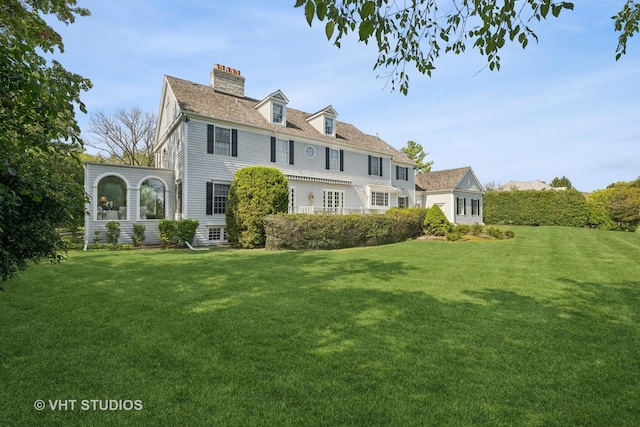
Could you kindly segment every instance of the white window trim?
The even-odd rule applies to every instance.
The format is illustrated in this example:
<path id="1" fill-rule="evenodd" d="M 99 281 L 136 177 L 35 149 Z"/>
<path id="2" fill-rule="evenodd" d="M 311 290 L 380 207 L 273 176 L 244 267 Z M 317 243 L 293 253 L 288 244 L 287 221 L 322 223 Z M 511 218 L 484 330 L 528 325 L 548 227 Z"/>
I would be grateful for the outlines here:
<path id="1" fill-rule="evenodd" d="M 338 171 L 340 170 L 340 150 L 331 148 L 329 150 L 329 159 L 330 157 L 329 166 L 330 166 L 329 170 L 333 170 Z M 334 153 L 335 153 L 335 160 L 334 157 Z M 335 161 L 335 166 L 334 164 Z"/>
<path id="2" fill-rule="evenodd" d="M 369 200 L 370 208 L 380 208 L 389 207 L 389 204 L 390 196 L 388 192 L 375 191 L 371 190 L 369 194 Z M 383 204 L 377 204 L 377 195 L 382 195 L 382 198 Z M 376 195 L 375 197 L 373 196 Z"/>
<path id="3" fill-rule="evenodd" d="M 289 150 L 290 144 L 288 140 L 280 139 L 276 139 L 276 163 L 289 164 Z"/>
<path id="4" fill-rule="evenodd" d="M 328 136 L 335 136 L 335 118 L 331 117 L 324 116 L 324 120 L 323 123 L 324 127 L 324 131 L 323 133 Z M 330 127 L 331 132 L 327 132 L 329 121 L 331 124 L 331 129 Z"/>
<path id="5" fill-rule="evenodd" d="M 328 189 L 323 189 L 323 209 L 330 210 L 337 210 L 341 212 L 344 208 L 345 202 L 345 194 L 344 190 Z M 331 193 L 331 198 L 332 202 L 330 207 L 327 200 L 329 200 L 328 193 Z M 336 194 L 339 197 L 336 204 Z"/>
<path id="6" fill-rule="evenodd" d="M 285 126 L 286 124 L 286 107 L 284 104 L 277 102 L 272 102 L 271 105 L 271 123 L 276 125 Z M 282 110 L 282 119 L 280 122 L 276 121 L 275 122 L 276 108 L 281 106 Z"/>
<path id="7" fill-rule="evenodd" d="M 214 138 L 213 136 L 214 142 L 214 155 L 226 156 L 231 157 L 232 153 L 232 138 L 233 138 L 232 134 L 232 130 L 233 129 L 215 125 L 214 130 Z M 219 152 L 217 143 L 218 143 L 217 137 L 217 133 L 218 129 L 225 130 L 229 132 L 229 142 L 228 140 L 229 147 L 228 154 L 226 153 Z M 221 143 L 227 144 L 227 142 L 225 142 L 221 141 Z"/>

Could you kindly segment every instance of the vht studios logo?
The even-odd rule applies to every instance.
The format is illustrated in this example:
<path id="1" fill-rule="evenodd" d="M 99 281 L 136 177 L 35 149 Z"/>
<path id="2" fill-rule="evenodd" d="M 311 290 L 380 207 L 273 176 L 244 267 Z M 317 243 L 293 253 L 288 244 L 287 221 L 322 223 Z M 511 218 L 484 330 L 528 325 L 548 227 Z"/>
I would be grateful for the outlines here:
<path id="1" fill-rule="evenodd" d="M 106 400 L 92 399 L 84 399 L 80 400 L 74 399 L 57 399 L 45 401 L 37 399 L 34 403 L 34 408 L 39 411 L 47 409 L 54 411 L 73 411 L 77 410 L 88 411 L 139 411 L 143 409 L 143 402 L 140 400 L 118 400 L 110 399 Z"/>

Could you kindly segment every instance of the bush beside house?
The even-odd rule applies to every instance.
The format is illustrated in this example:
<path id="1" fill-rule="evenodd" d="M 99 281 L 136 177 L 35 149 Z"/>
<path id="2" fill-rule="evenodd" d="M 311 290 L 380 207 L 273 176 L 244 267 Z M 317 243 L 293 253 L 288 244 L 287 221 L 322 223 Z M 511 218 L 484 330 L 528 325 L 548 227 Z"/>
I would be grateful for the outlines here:
<path id="1" fill-rule="evenodd" d="M 269 215 L 264 220 L 266 236 L 266 249 L 334 249 L 363 246 L 371 246 L 399 242 L 422 235 L 422 227 L 426 211 L 425 209 L 413 208 L 415 209 L 398 209 L 379 215 L 325 215 L 293 214 Z"/>
<path id="2" fill-rule="evenodd" d="M 228 242 L 235 246 L 245 248 L 252 248 L 264 246 L 266 241 L 264 220 L 267 215 L 287 212 L 289 192 L 286 178 L 280 170 L 272 167 L 253 166 L 238 170 L 235 174 L 229 192 L 225 216 L 227 228 L 226 229 Z"/>

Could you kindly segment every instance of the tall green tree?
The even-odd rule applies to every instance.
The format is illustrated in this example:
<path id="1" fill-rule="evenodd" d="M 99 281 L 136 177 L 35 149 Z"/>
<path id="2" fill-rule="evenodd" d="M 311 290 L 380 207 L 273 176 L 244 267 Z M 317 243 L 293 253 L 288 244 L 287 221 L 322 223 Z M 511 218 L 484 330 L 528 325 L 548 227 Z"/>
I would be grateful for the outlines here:
<path id="1" fill-rule="evenodd" d="M 324 22 L 326 38 L 339 48 L 344 36 L 352 32 L 357 33 L 359 41 L 366 43 L 373 39 L 378 49 L 378 57 L 373 68 L 387 68 L 392 90 L 397 88 L 406 95 L 409 87 L 409 76 L 406 70 L 408 66 L 415 67 L 419 72 L 430 76 L 440 55 L 449 52 L 460 54 L 470 47 L 486 57 L 490 70 L 500 70 L 500 51 L 509 41 L 526 48 L 531 40 L 539 40 L 533 28 L 535 23 L 553 16 L 558 17 L 563 10 L 573 10 L 572 2 L 545 0 L 461 0 L 452 2 L 440 0 L 414 0 L 410 2 L 389 0 L 297 0 L 295 6 L 304 8 L 305 17 L 310 26 L 316 20 Z M 624 4 L 619 13 L 612 17 L 615 31 L 619 32 L 616 60 L 626 53 L 628 39 L 638 32 L 638 23 L 640 19 L 640 1 L 624 0 Z"/>
<path id="2" fill-rule="evenodd" d="M 418 171 L 421 172 L 430 172 L 432 164 L 435 162 L 431 161 L 425 162 L 424 159 L 429 154 L 424 152 L 422 145 L 412 140 L 409 140 L 406 147 L 401 148 L 400 152 L 402 152 L 415 162 L 416 162 Z"/>
<path id="3" fill-rule="evenodd" d="M 90 81 L 68 71 L 56 60 L 47 61 L 42 55 L 65 51 L 60 35 L 42 19 L 44 15 L 53 16 L 65 24 L 72 24 L 77 16 L 89 16 L 88 10 L 76 6 L 76 0 L 3 0 L 0 6 L 0 277 L 5 280 L 27 265 L 27 260 L 37 261 L 42 259 L 61 260 L 63 247 L 55 227 L 70 225 L 84 201 L 82 186 L 73 179 L 75 170 L 68 161 L 81 148 L 80 129 L 75 119 L 75 107 L 86 113 L 79 94 L 91 87 Z"/>
<path id="4" fill-rule="evenodd" d="M 564 187 L 567 189 L 572 189 L 573 187 L 571 182 L 566 176 L 562 176 L 561 178 L 557 177 L 553 178 L 553 179 L 550 184 L 551 187 L 556 188 Z"/>

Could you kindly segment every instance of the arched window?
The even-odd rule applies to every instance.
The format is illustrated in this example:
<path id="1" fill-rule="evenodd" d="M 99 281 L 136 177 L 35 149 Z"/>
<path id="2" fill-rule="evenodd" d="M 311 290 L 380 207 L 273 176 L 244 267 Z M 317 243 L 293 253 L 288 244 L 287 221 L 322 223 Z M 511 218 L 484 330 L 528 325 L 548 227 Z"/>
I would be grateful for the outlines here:
<path id="1" fill-rule="evenodd" d="M 163 182 L 155 178 L 148 178 L 142 182 L 140 189 L 140 219 L 165 219 L 165 199 L 164 201 L 165 190 Z"/>
<path id="2" fill-rule="evenodd" d="M 115 176 L 106 176 L 99 181 L 98 188 L 98 197 L 97 220 L 125 220 L 127 217 L 126 207 L 127 199 L 127 189 L 126 184 L 122 178 Z"/>

